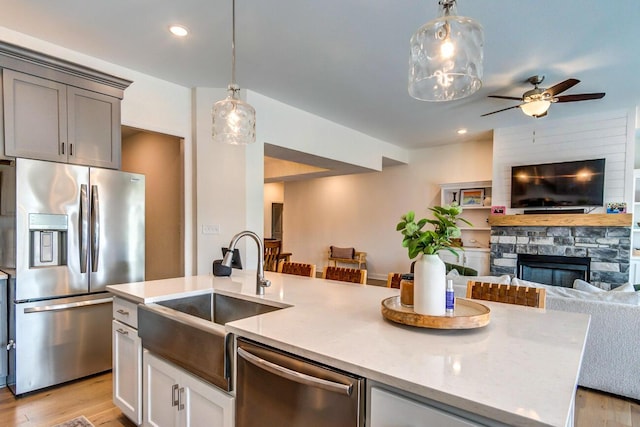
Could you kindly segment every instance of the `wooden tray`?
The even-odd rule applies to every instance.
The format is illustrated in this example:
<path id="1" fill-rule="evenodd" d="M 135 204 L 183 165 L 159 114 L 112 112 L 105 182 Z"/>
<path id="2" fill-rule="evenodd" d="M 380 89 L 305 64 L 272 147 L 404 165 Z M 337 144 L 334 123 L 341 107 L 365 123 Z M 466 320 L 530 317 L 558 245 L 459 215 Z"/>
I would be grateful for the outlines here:
<path id="1" fill-rule="evenodd" d="M 381 310 L 383 317 L 394 322 L 417 327 L 440 329 L 469 329 L 482 327 L 488 324 L 490 320 L 490 309 L 482 304 L 466 299 L 456 298 L 455 303 L 455 307 L 453 315 L 445 316 L 438 316 L 422 315 L 414 312 L 412 308 L 408 308 L 401 305 L 399 296 L 395 296 L 384 299 L 381 304 Z"/>

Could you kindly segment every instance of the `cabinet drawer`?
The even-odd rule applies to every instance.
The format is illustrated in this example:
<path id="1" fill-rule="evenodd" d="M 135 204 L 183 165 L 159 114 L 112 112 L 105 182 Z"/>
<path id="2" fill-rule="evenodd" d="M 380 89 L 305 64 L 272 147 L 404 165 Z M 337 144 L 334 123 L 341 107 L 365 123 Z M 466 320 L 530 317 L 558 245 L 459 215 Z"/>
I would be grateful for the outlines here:
<path id="1" fill-rule="evenodd" d="M 138 328 L 137 310 L 137 304 L 133 302 L 118 297 L 114 297 L 113 302 L 113 318 L 132 327 L 136 329 Z"/>

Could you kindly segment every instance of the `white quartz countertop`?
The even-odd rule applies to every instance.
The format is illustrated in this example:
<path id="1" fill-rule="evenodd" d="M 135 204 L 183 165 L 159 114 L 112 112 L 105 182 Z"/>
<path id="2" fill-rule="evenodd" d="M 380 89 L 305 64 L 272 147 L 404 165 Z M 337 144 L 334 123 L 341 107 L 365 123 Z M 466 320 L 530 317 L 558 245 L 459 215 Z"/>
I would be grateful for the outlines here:
<path id="1" fill-rule="evenodd" d="M 491 322 L 483 328 L 464 330 L 440 330 L 417 328 L 397 324 L 382 318 L 380 306 L 382 299 L 399 294 L 398 290 L 374 286 L 368 286 L 267 272 L 266 276 L 272 283 L 263 296 L 255 295 L 255 272 L 234 270 L 231 277 L 199 276 L 107 286 L 108 290 L 114 294 L 139 303 L 149 303 L 183 296 L 214 292 L 265 302 L 287 308 L 269 313 L 229 323 L 225 326 L 228 331 L 298 355 L 510 425 L 535 426 L 565 426 L 572 414 L 574 396 L 589 323 L 589 315 L 523 307 L 501 303 L 481 302 L 491 309 Z"/>

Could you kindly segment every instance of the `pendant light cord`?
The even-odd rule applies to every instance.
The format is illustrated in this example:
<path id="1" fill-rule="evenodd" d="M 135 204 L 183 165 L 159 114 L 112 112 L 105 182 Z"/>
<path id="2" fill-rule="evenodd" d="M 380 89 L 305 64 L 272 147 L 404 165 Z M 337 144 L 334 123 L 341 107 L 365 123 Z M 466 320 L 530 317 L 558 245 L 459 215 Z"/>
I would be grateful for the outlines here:
<path id="1" fill-rule="evenodd" d="M 236 77 L 235 79 L 236 71 L 236 66 L 235 43 L 235 0 L 232 0 L 232 74 L 231 83 L 235 88 L 236 84 Z"/>

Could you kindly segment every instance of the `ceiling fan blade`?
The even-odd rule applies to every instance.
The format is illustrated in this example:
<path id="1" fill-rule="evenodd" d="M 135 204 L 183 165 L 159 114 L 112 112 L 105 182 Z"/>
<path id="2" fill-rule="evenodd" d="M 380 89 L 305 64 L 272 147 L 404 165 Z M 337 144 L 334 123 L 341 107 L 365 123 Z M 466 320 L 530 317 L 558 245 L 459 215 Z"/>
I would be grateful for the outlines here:
<path id="1" fill-rule="evenodd" d="M 520 108 L 520 105 L 518 105 L 510 107 L 495 111 L 481 115 L 481 117 L 487 116 L 490 115 L 501 112 L 512 109 L 516 108 Z"/>
<path id="2" fill-rule="evenodd" d="M 544 93 L 548 93 L 552 97 L 574 86 L 581 81 L 576 79 L 571 78 L 557 84 L 545 90 Z"/>
<path id="3" fill-rule="evenodd" d="M 497 95 L 490 95 L 487 97 L 492 98 L 504 99 L 513 100 L 522 101 L 522 98 L 520 97 L 499 96 Z"/>
<path id="4" fill-rule="evenodd" d="M 605 93 L 591 93 L 587 94 L 582 94 L 568 95 L 558 96 L 553 102 L 571 102 L 588 100 L 599 99 L 603 98 L 605 95 Z"/>

